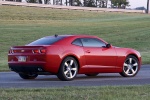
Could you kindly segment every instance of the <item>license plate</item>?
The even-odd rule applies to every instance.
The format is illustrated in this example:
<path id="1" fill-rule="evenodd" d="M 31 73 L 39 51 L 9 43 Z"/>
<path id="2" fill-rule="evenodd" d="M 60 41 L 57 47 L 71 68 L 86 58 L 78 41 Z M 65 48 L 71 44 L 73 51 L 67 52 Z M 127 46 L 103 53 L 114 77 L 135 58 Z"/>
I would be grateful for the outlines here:
<path id="1" fill-rule="evenodd" d="M 19 62 L 26 62 L 26 56 L 19 56 L 18 59 Z"/>

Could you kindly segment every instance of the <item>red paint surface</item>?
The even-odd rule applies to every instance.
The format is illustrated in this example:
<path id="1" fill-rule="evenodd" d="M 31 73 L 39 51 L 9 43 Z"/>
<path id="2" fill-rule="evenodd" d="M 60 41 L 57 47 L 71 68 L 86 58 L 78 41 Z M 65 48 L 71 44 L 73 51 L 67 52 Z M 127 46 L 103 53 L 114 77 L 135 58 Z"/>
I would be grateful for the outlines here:
<path id="1" fill-rule="evenodd" d="M 94 36 L 82 35 L 72 35 L 68 37 L 53 44 L 54 45 L 44 46 L 46 45 L 38 46 L 15 46 L 10 49 L 8 56 L 8 64 L 11 65 L 18 65 L 29 66 L 33 65 L 42 66 L 46 72 L 51 72 L 49 73 L 57 74 L 60 66 L 63 59 L 68 56 L 72 56 L 76 59 L 77 59 L 79 66 L 79 72 L 77 73 L 102 73 L 113 72 L 111 73 L 121 72 L 123 67 L 123 64 L 125 60 L 128 55 L 133 55 L 137 57 L 139 61 L 139 62 L 141 66 L 141 56 L 139 52 L 135 50 L 127 48 L 120 48 L 112 46 L 110 48 L 98 47 L 83 47 L 70 44 L 77 38 L 87 38 L 85 37 L 92 38 L 96 38 L 101 40 L 107 44 L 108 43 L 99 38 Z M 17 57 L 19 56 L 25 56 L 26 58 L 26 62 L 19 62 Z M 40 53 L 37 51 L 39 50 L 43 51 Z"/>

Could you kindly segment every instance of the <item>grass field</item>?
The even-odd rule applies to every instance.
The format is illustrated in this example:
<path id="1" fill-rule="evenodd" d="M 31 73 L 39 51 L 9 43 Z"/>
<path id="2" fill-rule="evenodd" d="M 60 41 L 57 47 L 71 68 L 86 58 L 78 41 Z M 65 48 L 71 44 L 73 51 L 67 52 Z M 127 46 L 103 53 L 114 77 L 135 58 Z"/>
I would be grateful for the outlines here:
<path id="1" fill-rule="evenodd" d="M 127 47 L 136 49 L 141 52 L 143 61 L 143 64 L 150 64 L 150 15 L 143 14 L 123 13 L 102 13 L 83 11 L 58 10 L 54 9 L 40 8 L 25 7 L 11 6 L 0 6 L 0 71 L 6 71 L 8 70 L 7 59 L 7 53 L 10 46 L 19 45 L 24 45 L 32 41 L 41 37 L 50 35 L 59 34 L 85 34 L 96 35 L 102 38 L 107 41 L 113 45 L 121 47 Z"/>
<path id="2" fill-rule="evenodd" d="M 149 100 L 150 96 L 150 87 L 149 85 L 147 86 L 117 86 L 111 87 L 113 86 L 97 87 L 70 87 L 58 88 L 40 89 L 2 89 L 1 87 L 0 92 L 0 100 Z"/>

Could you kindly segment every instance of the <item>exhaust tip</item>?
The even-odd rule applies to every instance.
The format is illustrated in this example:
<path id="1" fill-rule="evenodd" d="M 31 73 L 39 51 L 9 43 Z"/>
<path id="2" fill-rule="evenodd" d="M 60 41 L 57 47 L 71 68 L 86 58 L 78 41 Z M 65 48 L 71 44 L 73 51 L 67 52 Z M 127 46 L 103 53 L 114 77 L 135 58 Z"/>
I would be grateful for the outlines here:
<path id="1" fill-rule="evenodd" d="M 43 71 L 43 69 L 42 68 L 38 68 L 38 71 Z"/>

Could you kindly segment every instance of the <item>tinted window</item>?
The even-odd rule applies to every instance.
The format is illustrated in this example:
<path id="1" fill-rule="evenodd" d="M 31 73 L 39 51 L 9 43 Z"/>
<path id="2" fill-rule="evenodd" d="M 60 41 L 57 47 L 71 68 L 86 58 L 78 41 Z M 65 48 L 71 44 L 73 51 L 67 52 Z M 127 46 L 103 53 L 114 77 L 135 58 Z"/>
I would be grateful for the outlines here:
<path id="1" fill-rule="evenodd" d="M 66 37 L 62 36 L 56 36 L 58 37 L 52 36 L 48 36 L 50 37 L 45 37 L 37 40 L 27 45 L 50 45 Z"/>
<path id="2" fill-rule="evenodd" d="M 77 39 L 73 41 L 72 44 L 79 46 L 82 46 L 82 43 L 80 39 Z"/>
<path id="3" fill-rule="evenodd" d="M 84 47 L 102 47 L 107 45 L 103 42 L 95 38 L 82 38 L 81 40 Z"/>

